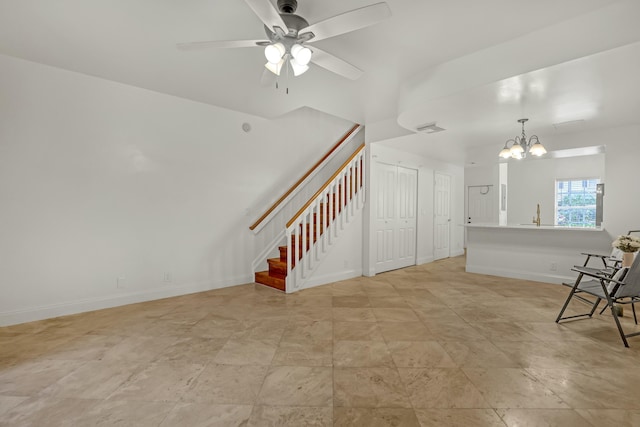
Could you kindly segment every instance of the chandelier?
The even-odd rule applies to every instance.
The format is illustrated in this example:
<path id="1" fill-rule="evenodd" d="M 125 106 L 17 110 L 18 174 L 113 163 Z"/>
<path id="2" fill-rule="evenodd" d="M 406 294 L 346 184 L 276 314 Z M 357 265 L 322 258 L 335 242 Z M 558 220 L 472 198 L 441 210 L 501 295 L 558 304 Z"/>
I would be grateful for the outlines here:
<path id="1" fill-rule="evenodd" d="M 523 124 L 529 120 L 526 118 L 522 118 L 517 121 L 522 124 L 522 133 L 521 137 L 517 136 L 513 139 L 507 140 L 503 149 L 500 151 L 499 156 L 506 159 L 510 158 L 521 159 L 526 157 L 527 153 L 537 156 L 541 156 L 547 152 L 543 145 L 539 141 L 538 137 L 534 135 L 527 140 Z M 511 147 L 508 146 L 511 142 Z"/>

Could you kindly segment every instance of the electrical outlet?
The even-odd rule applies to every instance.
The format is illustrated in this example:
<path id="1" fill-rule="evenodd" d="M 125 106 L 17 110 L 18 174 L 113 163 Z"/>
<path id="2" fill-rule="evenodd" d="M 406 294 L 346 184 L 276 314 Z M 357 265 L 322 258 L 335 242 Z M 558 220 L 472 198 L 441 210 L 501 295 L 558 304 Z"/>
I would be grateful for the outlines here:
<path id="1" fill-rule="evenodd" d="M 554 262 L 550 264 L 550 271 L 557 271 L 557 263 Z"/>
<path id="2" fill-rule="evenodd" d="M 119 288 L 124 288 L 125 286 L 125 277 L 117 277 L 116 284 L 118 289 Z"/>
<path id="3" fill-rule="evenodd" d="M 164 275 L 163 280 L 165 283 L 169 283 L 172 282 L 172 273 L 170 272 L 165 272 Z"/>

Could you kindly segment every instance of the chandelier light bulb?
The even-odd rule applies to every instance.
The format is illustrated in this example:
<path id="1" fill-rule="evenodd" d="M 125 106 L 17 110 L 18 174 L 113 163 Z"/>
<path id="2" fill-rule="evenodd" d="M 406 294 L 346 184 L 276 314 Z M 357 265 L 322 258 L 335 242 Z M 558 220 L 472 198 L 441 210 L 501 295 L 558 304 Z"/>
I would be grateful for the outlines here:
<path id="1" fill-rule="evenodd" d="M 265 47 L 265 56 L 268 61 L 273 64 L 278 64 L 282 59 L 286 51 L 285 46 L 281 43 L 276 43 L 274 44 L 270 44 Z"/>

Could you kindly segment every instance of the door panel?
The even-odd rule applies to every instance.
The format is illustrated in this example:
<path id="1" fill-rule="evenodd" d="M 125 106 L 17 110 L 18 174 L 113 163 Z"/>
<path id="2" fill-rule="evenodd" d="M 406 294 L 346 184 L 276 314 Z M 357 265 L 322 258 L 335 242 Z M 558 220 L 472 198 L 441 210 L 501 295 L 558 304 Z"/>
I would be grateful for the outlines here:
<path id="1" fill-rule="evenodd" d="M 412 169 L 391 165 L 376 163 L 376 171 L 376 216 L 375 221 L 376 233 L 376 272 L 378 273 L 404 267 L 415 264 L 416 229 L 417 171 Z"/>
<path id="2" fill-rule="evenodd" d="M 451 178 L 449 175 L 441 174 L 436 172 L 434 176 L 434 259 L 442 259 L 450 256 L 450 204 Z"/>
<path id="3" fill-rule="evenodd" d="M 492 185 L 485 185 L 483 186 L 468 186 L 468 197 L 467 206 L 468 212 L 467 223 L 498 223 L 497 199 L 496 194 Z"/>

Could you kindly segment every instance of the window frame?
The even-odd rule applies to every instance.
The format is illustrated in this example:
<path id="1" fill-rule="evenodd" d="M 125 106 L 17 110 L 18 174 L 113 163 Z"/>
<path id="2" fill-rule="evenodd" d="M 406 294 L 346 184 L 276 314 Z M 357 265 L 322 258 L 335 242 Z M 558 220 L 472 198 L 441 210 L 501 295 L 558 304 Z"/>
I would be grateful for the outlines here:
<path id="1" fill-rule="evenodd" d="M 558 200 L 558 195 L 559 191 L 558 184 L 560 182 L 569 182 L 569 183 L 577 181 L 595 181 L 596 186 L 594 189 L 594 195 L 597 195 L 597 184 L 600 184 L 602 181 L 600 177 L 588 176 L 590 177 L 582 177 L 560 178 L 556 178 L 554 182 L 554 225 L 558 226 L 558 215 L 559 211 Z M 588 228 L 596 228 L 595 217 L 593 224 L 582 224 L 581 227 Z M 566 227 L 580 227 L 578 226 L 566 225 Z"/>

